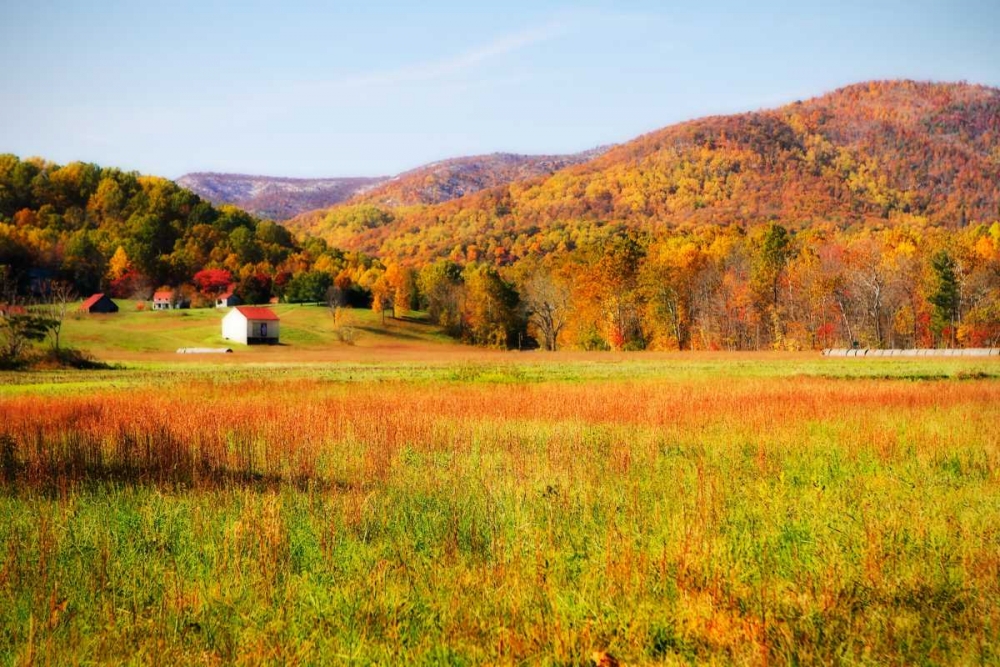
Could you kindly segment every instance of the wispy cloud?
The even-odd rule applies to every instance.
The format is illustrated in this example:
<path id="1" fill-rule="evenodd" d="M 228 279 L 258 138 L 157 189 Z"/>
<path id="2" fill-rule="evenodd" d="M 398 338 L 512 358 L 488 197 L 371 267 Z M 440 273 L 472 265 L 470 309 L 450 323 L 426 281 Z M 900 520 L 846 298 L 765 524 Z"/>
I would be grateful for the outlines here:
<path id="1" fill-rule="evenodd" d="M 571 30 L 571 21 L 564 18 L 551 21 L 504 35 L 488 43 L 447 58 L 427 61 L 392 69 L 374 71 L 345 77 L 335 80 L 305 85 L 314 93 L 345 88 L 379 87 L 428 82 L 471 71 L 486 62 L 506 56 L 531 46 L 549 41 L 565 34 Z"/>

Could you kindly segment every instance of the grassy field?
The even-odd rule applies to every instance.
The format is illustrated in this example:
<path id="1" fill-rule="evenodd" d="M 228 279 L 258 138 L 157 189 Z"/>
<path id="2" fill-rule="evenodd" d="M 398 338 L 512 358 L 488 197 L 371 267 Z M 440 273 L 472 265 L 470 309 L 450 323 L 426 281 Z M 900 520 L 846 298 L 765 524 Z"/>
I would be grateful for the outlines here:
<path id="1" fill-rule="evenodd" d="M 278 304 L 270 307 L 281 319 L 281 345 L 276 347 L 247 347 L 224 340 L 221 334 L 221 320 L 228 310 L 205 308 L 163 311 L 137 310 L 137 302 L 118 299 L 120 311 L 114 314 L 92 315 L 80 313 L 74 307 L 64 325 L 64 337 L 68 344 L 87 350 L 102 358 L 137 359 L 137 355 L 155 353 L 174 353 L 181 347 L 231 347 L 238 353 L 263 357 L 293 350 L 299 352 L 328 350 L 332 347 L 344 347 L 337 335 L 337 325 L 330 309 L 320 305 Z M 411 347 L 431 344 L 450 345 L 450 340 L 435 327 L 414 319 L 383 319 L 367 309 L 347 309 L 347 319 L 358 337 L 353 347 Z"/>
<path id="2" fill-rule="evenodd" d="M 1000 646 L 1000 359 L 825 359 L 813 354 L 591 354 L 493 353 L 442 343 L 427 325 L 400 323 L 395 335 L 370 318 L 367 340 L 350 347 L 326 342 L 320 309 L 286 307 L 289 346 L 181 361 L 168 351 L 182 345 L 216 345 L 216 312 L 121 314 L 147 341 L 128 349 L 104 321 L 87 317 L 68 323 L 69 338 L 124 364 L 113 371 L 7 373 L 0 392 L 0 664 L 123 662 L 157 664 L 589 664 L 592 651 L 607 651 L 626 664 L 999 664 Z"/>

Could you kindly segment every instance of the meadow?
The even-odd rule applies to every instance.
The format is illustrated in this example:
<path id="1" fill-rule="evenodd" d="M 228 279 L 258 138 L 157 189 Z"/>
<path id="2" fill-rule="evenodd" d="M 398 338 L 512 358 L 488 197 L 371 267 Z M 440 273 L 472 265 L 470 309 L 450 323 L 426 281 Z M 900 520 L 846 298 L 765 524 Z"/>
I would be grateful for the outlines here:
<path id="1" fill-rule="evenodd" d="M 589 664 L 594 651 L 608 652 L 626 664 L 994 664 L 1000 662 L 1000 364 L 996 359 L 823 359 L 814 354 L 611 354 L 491 353 L 428 343 L 414 330 L 346 349 L 268 349 L 182 362 L 126 349 L 117 371 L 8 373 L 0 394 L 0 663 L 279 664 Z"/>
<path id="2" fill-rule="evenodd" d="M 148 303 L 116 298 L 121 312 L 107 315 L 91 315 L 79 313 L 74 303 L 63 326 L 65 338 L 74 346 L 88 351 L 103 359 L 148 360 L 150 354 L 161 353 L 173 354 L 181 347 L 222 347 L 233 346 L 221 336 L 221 320 L 227 310 L 211 308 L 199 308 L 150 312 Z M 275 354 L 292 348 L 297 355 L 304 351 L 329 350 L 331 346 L 368 348 L 396 344 L 405 346 L 438 344 L 435 349 L 457 347 L 438 328 L 427 324 L 418 318 L 406 319 L 382 318 L 368 309 L 345 309 L 346 324 L 354 330 L 355 345 L 343 346 L 338 336 L 338 324 L 328 306 L 312 304 L 277 304 L 270 307 L 282 320 L 282 345 L 277 347 L 239 348 L 245 354 Z"/>

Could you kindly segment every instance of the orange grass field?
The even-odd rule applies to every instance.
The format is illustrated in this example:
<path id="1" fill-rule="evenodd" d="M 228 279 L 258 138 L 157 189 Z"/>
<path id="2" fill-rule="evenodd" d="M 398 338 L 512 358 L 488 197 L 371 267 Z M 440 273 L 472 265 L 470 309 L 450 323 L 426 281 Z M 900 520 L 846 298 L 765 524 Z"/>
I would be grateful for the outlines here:
<path id="1" fill-rule="evenodd" d="M 625 664 L 888 664 L 1000 664 L 1000 362 L 993 360 L 819 360 L 813 355 L 727 355 L 463 354 L 457 347 L 437 359 L 403 352 L 388 360 L 256 355 L 252 364 L 212 359 L 166 367 L 165 361 L 101 373 L 10 373 L 0 400 L 0 663 L 297 664 L 591 664 L 594 651 L 610 654 Z"/>

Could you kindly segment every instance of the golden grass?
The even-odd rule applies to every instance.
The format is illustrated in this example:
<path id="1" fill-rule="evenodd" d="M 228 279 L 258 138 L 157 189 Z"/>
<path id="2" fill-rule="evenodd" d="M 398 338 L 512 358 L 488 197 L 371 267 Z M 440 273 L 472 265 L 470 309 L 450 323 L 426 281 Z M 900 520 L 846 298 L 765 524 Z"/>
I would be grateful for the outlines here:
<path id="1" fill-rule="evenodd" d="M 0 610 L 0 650 L 18 660 L 214 663 L 514 663 L 587 664 L 589 655 L 611 655 L 625 663 L 952 663 L 997 661 L 1000 631 L 1000 388 L 989 365 L 818 365 L 788 356 L 543 357 L 538 368 L 479 353 L 424 376 L 402 374 L 390 364 L 357 380 L 351 367 L 325 376 L 310 364 L 293 370 L 216 368 L 216 375 L 145 373 L 139 381 L 77 395 L 30 392 L 0 396 Z"/>

